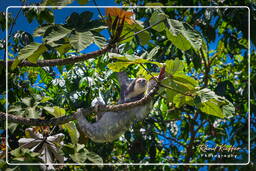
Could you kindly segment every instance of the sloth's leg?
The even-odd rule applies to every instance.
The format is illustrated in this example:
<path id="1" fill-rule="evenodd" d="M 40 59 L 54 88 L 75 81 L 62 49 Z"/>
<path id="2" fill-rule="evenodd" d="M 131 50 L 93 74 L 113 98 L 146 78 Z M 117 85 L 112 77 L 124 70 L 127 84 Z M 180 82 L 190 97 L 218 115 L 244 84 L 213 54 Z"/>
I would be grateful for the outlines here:
<path id="1" fill-rule="evenodd" d="M 83 112 L 84 114 L 83 109 L 78 109 L 75 115 L 76 120 L 77 119 L 79 127 L 80 127 L 81 131 L 89 137 L 91 137 L 91 135 L 93 135 L 95 129 L 93 125 L 94 124 L 89 123 L 86 118 L 83 114 Z"/>

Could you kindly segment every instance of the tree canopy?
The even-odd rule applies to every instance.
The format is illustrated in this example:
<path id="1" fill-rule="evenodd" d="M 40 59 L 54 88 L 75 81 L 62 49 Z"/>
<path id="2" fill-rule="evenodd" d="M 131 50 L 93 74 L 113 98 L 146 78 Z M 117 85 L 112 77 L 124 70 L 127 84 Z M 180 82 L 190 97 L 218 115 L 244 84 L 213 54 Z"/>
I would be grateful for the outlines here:
<path id="1" fill-rule="evenodd" d="M 176 163 L 185 163 L 184 169 L 188 170 L 191 163 L 206 163 L 210 166 L 190 166 L 195 168 L 209 170 L 226 168 L 232 170 L 238 167 L 250 169 L 255 169 L 255 121 L 256 97 L 254 85 L 256 84 L 255 37 L 253 30 L 256 20 L 255 3 L 250 1 L 214 1 L 208 2 L 175 0 L 170 2 L 162 0 L 157 2 L 148 0 L 140 1 L 115 1 L 119 8 L 109 7 L 97 7 L 104 2 L 98 1 L 76 0 L 45 0 L 36 4 L 26 1 L 20 1 L 23 8 L 10 7 L 0 13 L 0 24 L 2 33 L 7 33 L 8 37 L 0 36 L 0 73 L 4 79 L 0 84 L 0 116 L 1 120 L 0 169 L 10 168 L 20 170 L 38 170 L 38 166 L 8 166 L 5 161 L 6 157 L 9 163 L 42 163 L 88 164 L 79 166 L 41 165 L 40 169 L 80 170 L 85 168 L 116 170 L 120 169 L 133 170 L 143 169 L 152 170 L 177 168 Z M 90 122 L 97 122 L 95 113 L 128 109 L 148 103 L 148 98 L 153 99 L 153 108 L 141 122 L 135 120 L 130 128 L 115 141 L 107 143 L 95 143 L 82 133 L 75 120 L 76 110 L 83 107 Z M 136 102 L 118 104 L 121 89 L 117 76 L 117 72 L 126 72 L 130 79 L 143 78 L 147 80 L 158 78 L 158 90 Z M 92 101 L 99 97 L 108 104 L 99 108 L 91 106 Z M 152 166 L 128 167 L 132 164 L 164 164 L 161 166 Z M 235 165 L 215 167 L 214 163 L 232 163 Z M 94 5 L 95 7 L 71 7 L 77 5 Z M 109 164 L 119 163 L 124 166 L 103 166 Z M 251 163 L 241 166 L 236 165 L 249 163 L 249 153 L 251 157 Z M 207 5 L 218 5 L 221 7 L 202 7 Z M 229 5 L 240 5 L 240 7 L 226 7 Z M 178 5 L 191 5 L 182 7 Z M 137 5 L 142 7 L 131 7 Z"/>

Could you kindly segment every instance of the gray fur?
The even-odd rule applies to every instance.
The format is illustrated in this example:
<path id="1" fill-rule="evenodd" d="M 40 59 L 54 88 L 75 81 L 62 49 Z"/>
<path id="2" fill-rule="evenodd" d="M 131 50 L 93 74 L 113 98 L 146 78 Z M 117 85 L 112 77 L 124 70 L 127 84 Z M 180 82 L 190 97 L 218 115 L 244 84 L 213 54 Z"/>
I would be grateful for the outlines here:
<path id="1" fill-rule="evenodd" d="M 92 141 L 100 143 L 109 142 L 111 142 L 117 139 L 127 130 L 128 130 L 132 123 L 136 120 L 138 121 L 143 119 L 150 112 L 152 108 L 152 101 L 150 101 L 150 102 L 144 105 L 133 107 L 135 108 L 127 109 L 122 111 L 116 112 L 105 112 L 102 116 L 97 122 L 93 123 L 89 123 L 86 119 L 83 113 L 82 109 L 78 109 L 76 117 L 77 121 L 78 119 L 78 124 L 81 129 L 81 131 L 87 135 Z M 151 87 L 151 80 L 150 83 L 147 87 Z"/>

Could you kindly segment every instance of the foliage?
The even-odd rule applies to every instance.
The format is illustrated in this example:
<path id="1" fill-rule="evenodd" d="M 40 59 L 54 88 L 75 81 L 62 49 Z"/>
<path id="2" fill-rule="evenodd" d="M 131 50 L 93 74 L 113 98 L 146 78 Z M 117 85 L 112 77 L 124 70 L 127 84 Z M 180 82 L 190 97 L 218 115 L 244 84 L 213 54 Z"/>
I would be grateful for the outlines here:
<path id="1" fill-rule="evenodd" d="M 9 49 L 9 60 L 15 60 L 8 72 L 8 88 L 9 113 L 29 118 L 49 119 L 73 114 L 80 107 L 90 107 L 92 99 L 101 95 L 107 104 L 116 104 L 119 98 L 119 87 L 115 72 L 125 70 L 131 78 L 139 77 L 150 78 L 158 75 L 160 68 L 166 67 L 165 79 L 161 83 L 159 92 L 154 98 L 154 107 L 150 114 L 143 121 L 135 122 L 129 130 L 117 140 L 111 143 L 98 144 L 91 141 L 84 135 L 80 133 L 74 121 L 55 127 L 39 128 L 34 126 L 31 134 L 42 136 L 34 138 L 39 144 L 28 145 L 30 149 L 47 141 L 41 137 L 53 137 L 60 134 L 64 136 L 60 145 L 60 141 L 53 143 L 58 150 L 52 150 L 50 146 L 44 156 L 55 156 L 51 161 L 64 157 L 66 163 L 144 163 L 148 162 L 153 163 L 208 163 L 212 162 L 235 163 L 246 163 L 248 154 L 248 88 L 251 88 L 251 122 L 255 124 L 255 91 L 253 87 L 256 83 L 255 62 L 255 37 L 252 36 L 251 71 L 251 87 L 248 87 L 248 64 L 247 9 L 181 8 L 137 8 L 126 10 L 109 8 L 103 18 L 94 17 L 99 14 L 96 9 L 82 12 L 74 12 L 70 15 L 60 24 L 56 23 L 55 12 L 62 9 L 23 8 L 21 15 L 25 16 L 29 24 L 36 20 L 39 24 L 33 33 L 29 30 L 20 30 L 10 34 Z M 115 38 L 119 37 L 118 53 L 106 53 L 96 58 L 73 64 L 63 66 L 45 67 L 20 67 L 19 62 L 28 61 L 35 63 L 40 60 L 45 60 L 70 58 L 80 55 L 94 45 L 97 50 L 110 42 L 109 38 Z M 16 162 L 24 161 L 33 162 L 44 162 L 41 154 L 27 148 L 20 148 L 19 139 L 31 142 L 25 129 L 29 127 L 19 124 L 9 123 L 9 162 Z M 233 145 L 242 149 L 238 151 L 238 158 L 224 158 L 204 157 L 199 146 L 205 144 L 211 147 L 218 145 Z M 133 4 L 140 5 L 198 5 L 195 1 L 162 1 L 158 3 L 148 0 L 143 1 L 122 1 L 123 5 Z M 74 1 L 55 1 L 45 0 L 40 4 L 47 5 L 68 5 Z M 1 82 L 1 111 L 5 111 L 5 82 Z M 137 170 L 142 168 L 125 166 L 121 169 Z M 88 120 L 95 122 L 95 115 L 89 115 Z M 219 2 L 211 1 L 214 3 L 230 5 L 228 1 Z M 252 143 L 252 150 L 251 157 L 255 152 L 255 143 Z M 0 162 L 0 168 L 8 167 L 2 162 L 2 156 Z M 5 41 L 0 41 L 0 49 L 5 46 Z M 255 4 L 244 1 L 251 7 L 255 7 Z M 107 168 L 111 170 L 118 170 L 115 166 Z M 5 28 L 1 18 L 1 30 Z M 245 168 L 255 168 L 255 165 L 249 165 Z M 251 10 L 252 16 L 255 17 L 255 10 Z M 83 5 L 88 1 L 77 1 Z M 252 132 L 255 133 L 255 126 L 252 126 Z M 202 1 L 200 5 L 209 5 Z M 255 24 L 255 18 L 252 18 L 252 24 Z M 121 34 L 117 35 L 119 29 L 121 29 Z M 152 171 L 159 168 L 151 167 Z M 2 12 L 0 18 L 6 15 Z M 11 21 L 16 20 L 11 15 Z M 215 167 L 206 167 L 207 170 Z"/>

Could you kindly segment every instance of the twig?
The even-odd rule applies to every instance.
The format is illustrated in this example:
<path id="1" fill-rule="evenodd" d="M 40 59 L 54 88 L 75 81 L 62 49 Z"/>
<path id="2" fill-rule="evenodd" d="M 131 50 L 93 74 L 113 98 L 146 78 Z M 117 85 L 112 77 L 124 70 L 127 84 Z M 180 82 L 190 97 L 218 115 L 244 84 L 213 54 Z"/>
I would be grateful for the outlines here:
<path id="1" fill-rule="evenodd" d="M 167 137 L 166 135 L 162 134 L 159 135 L 169 140 L 173 141 L 178 144 L 184 147 L 186 147 L 186 145 L 180 142 L 176 139 L 172 137 Z"/>
<path id="2" fill-rule="evenodd" d="M 153 76 L 151 72 L 146 69 L 143 64 L 140 63 L 140 64 L 145 71 L 149 74 L 151 75 L 151 76 L 159 85 L 160 86 L 171 90 L 181 94 L 185 96 L 192 96 L 190 94 L 186 94 L 178 90 L 174 89 L 173 88 L 163 84 L 160 82 Z"/>
<path id="3" fill-rule="evenodd" d="M 137 32 L 130 36 L 126 37 L 124 37 L 125 35 L 120 38 L 120 41 L 122 41 L 134 36 L 143 32 L 151 28 L 156 25 L 157 25 L 162 22 L 166 20 L 167 19 L 162 19 L 164 20 L 161 20 L 143 29 Z"/>
<path id="4" fill-rule="evenodd" d="M 185 163 L 188 163 L 190 158 L 193 154 L 192 148 L 194 144 L 195 137 L 197 132 L 200 128 L 202 126 L 199 126 L 199 129 L 194 130 L 195 126 L 195 124 L 189 124 L 189 129 L 191 133 L 191 138 L 189 143 L 186 147 L 187 151 L 187 153 L 185 157 Z M 196 121 L 196 119 L 197 119 L 199 115 L 198 116 L 198 112 L 195 111 L 195 114 L 193 119 L 189 121 Z M 203 124 L 202 122 L 201 124 Z M 186 169 L 188 169 L 187 167 Z"/>
<path id="5" fill-rule="evenodd" d="M 97 8 L 96 8 L 98 12 L 101 17 L 102 21 L 104 21 L 104 18 L 101 12 L 97 6 L 98 6 L 96 2 L 96 0 L 93 0 L 94 3 Z"/>
<path id="6" fill-rule="evenodd" d="M 154 80 L 158 83 L 160 82 L 153 76 L 151 72 L 146 69 L 144 65 L 140 63 L 140 67 L 141 65 L 142 67 Z"/>
<path id="7" fill-rule="evenodd" d="M 103 16 L 101 12 L 98 7 L 97 2 L 96 4 L 96 0 L 93 0 L 94 3 L 97 8 L 96 8 L 100 16 L 103 23 L 105 23 L 104 17 Z M 111 37 L 111 34 L 108 28 L 107 30 L 108 32 Z"/>
<path id="8" fill-rule="evenodd" d="M 165 85 L 161 83 L 160 82 L 160 86 L 171 90 L 181 94 L 185 96 L 193 96 L 189 94 L 186 94 L 176 89 L 173 89 L 172 87 Z"/>
<path id="9" fill-rule="evenodd" d="M 8 34 L 8 40 L 10 38 L 13 28 L 20 13 L 22 9 L 23 8 L 20 8 L 14 19 L 14 20 L 10 28 L 10 30 Z M 5 52 L 4 55 L 5 53 L 4 58 L 5 60 L 7 58 L 6 53 L 7 48 L 5 48 Z M 7 46 L 9 45 L 6 45 L 7 39 L 5 42 L 5 46 Z"/>
<path id="10" fill-rule="evenodd" d="M 209 61 L 207 61 L 205 57 L 203 51 L 202 53 L 202 49 L 200 49 L 201 56 L 204 62 L 205 71 L 204 78 L 204 86 L 207 87 L 208 86 L 209 72 L 210 71 L 209 66 Z"/>
<path id="11" fill-rule="evenodd" d="M 196 132 L 200 131 L 199 130 L 207 121 L 206 120 L 202 122 L 195 131 Z"/>
<path id="12" fill-rule="evenodd" d="M 14 26 L 19 15 L 22 9 L 21 7 L 16 15 L 14 20 L 11 26 L 10 30 L 8 34 L 8 39 L 10 37 Z"/>

